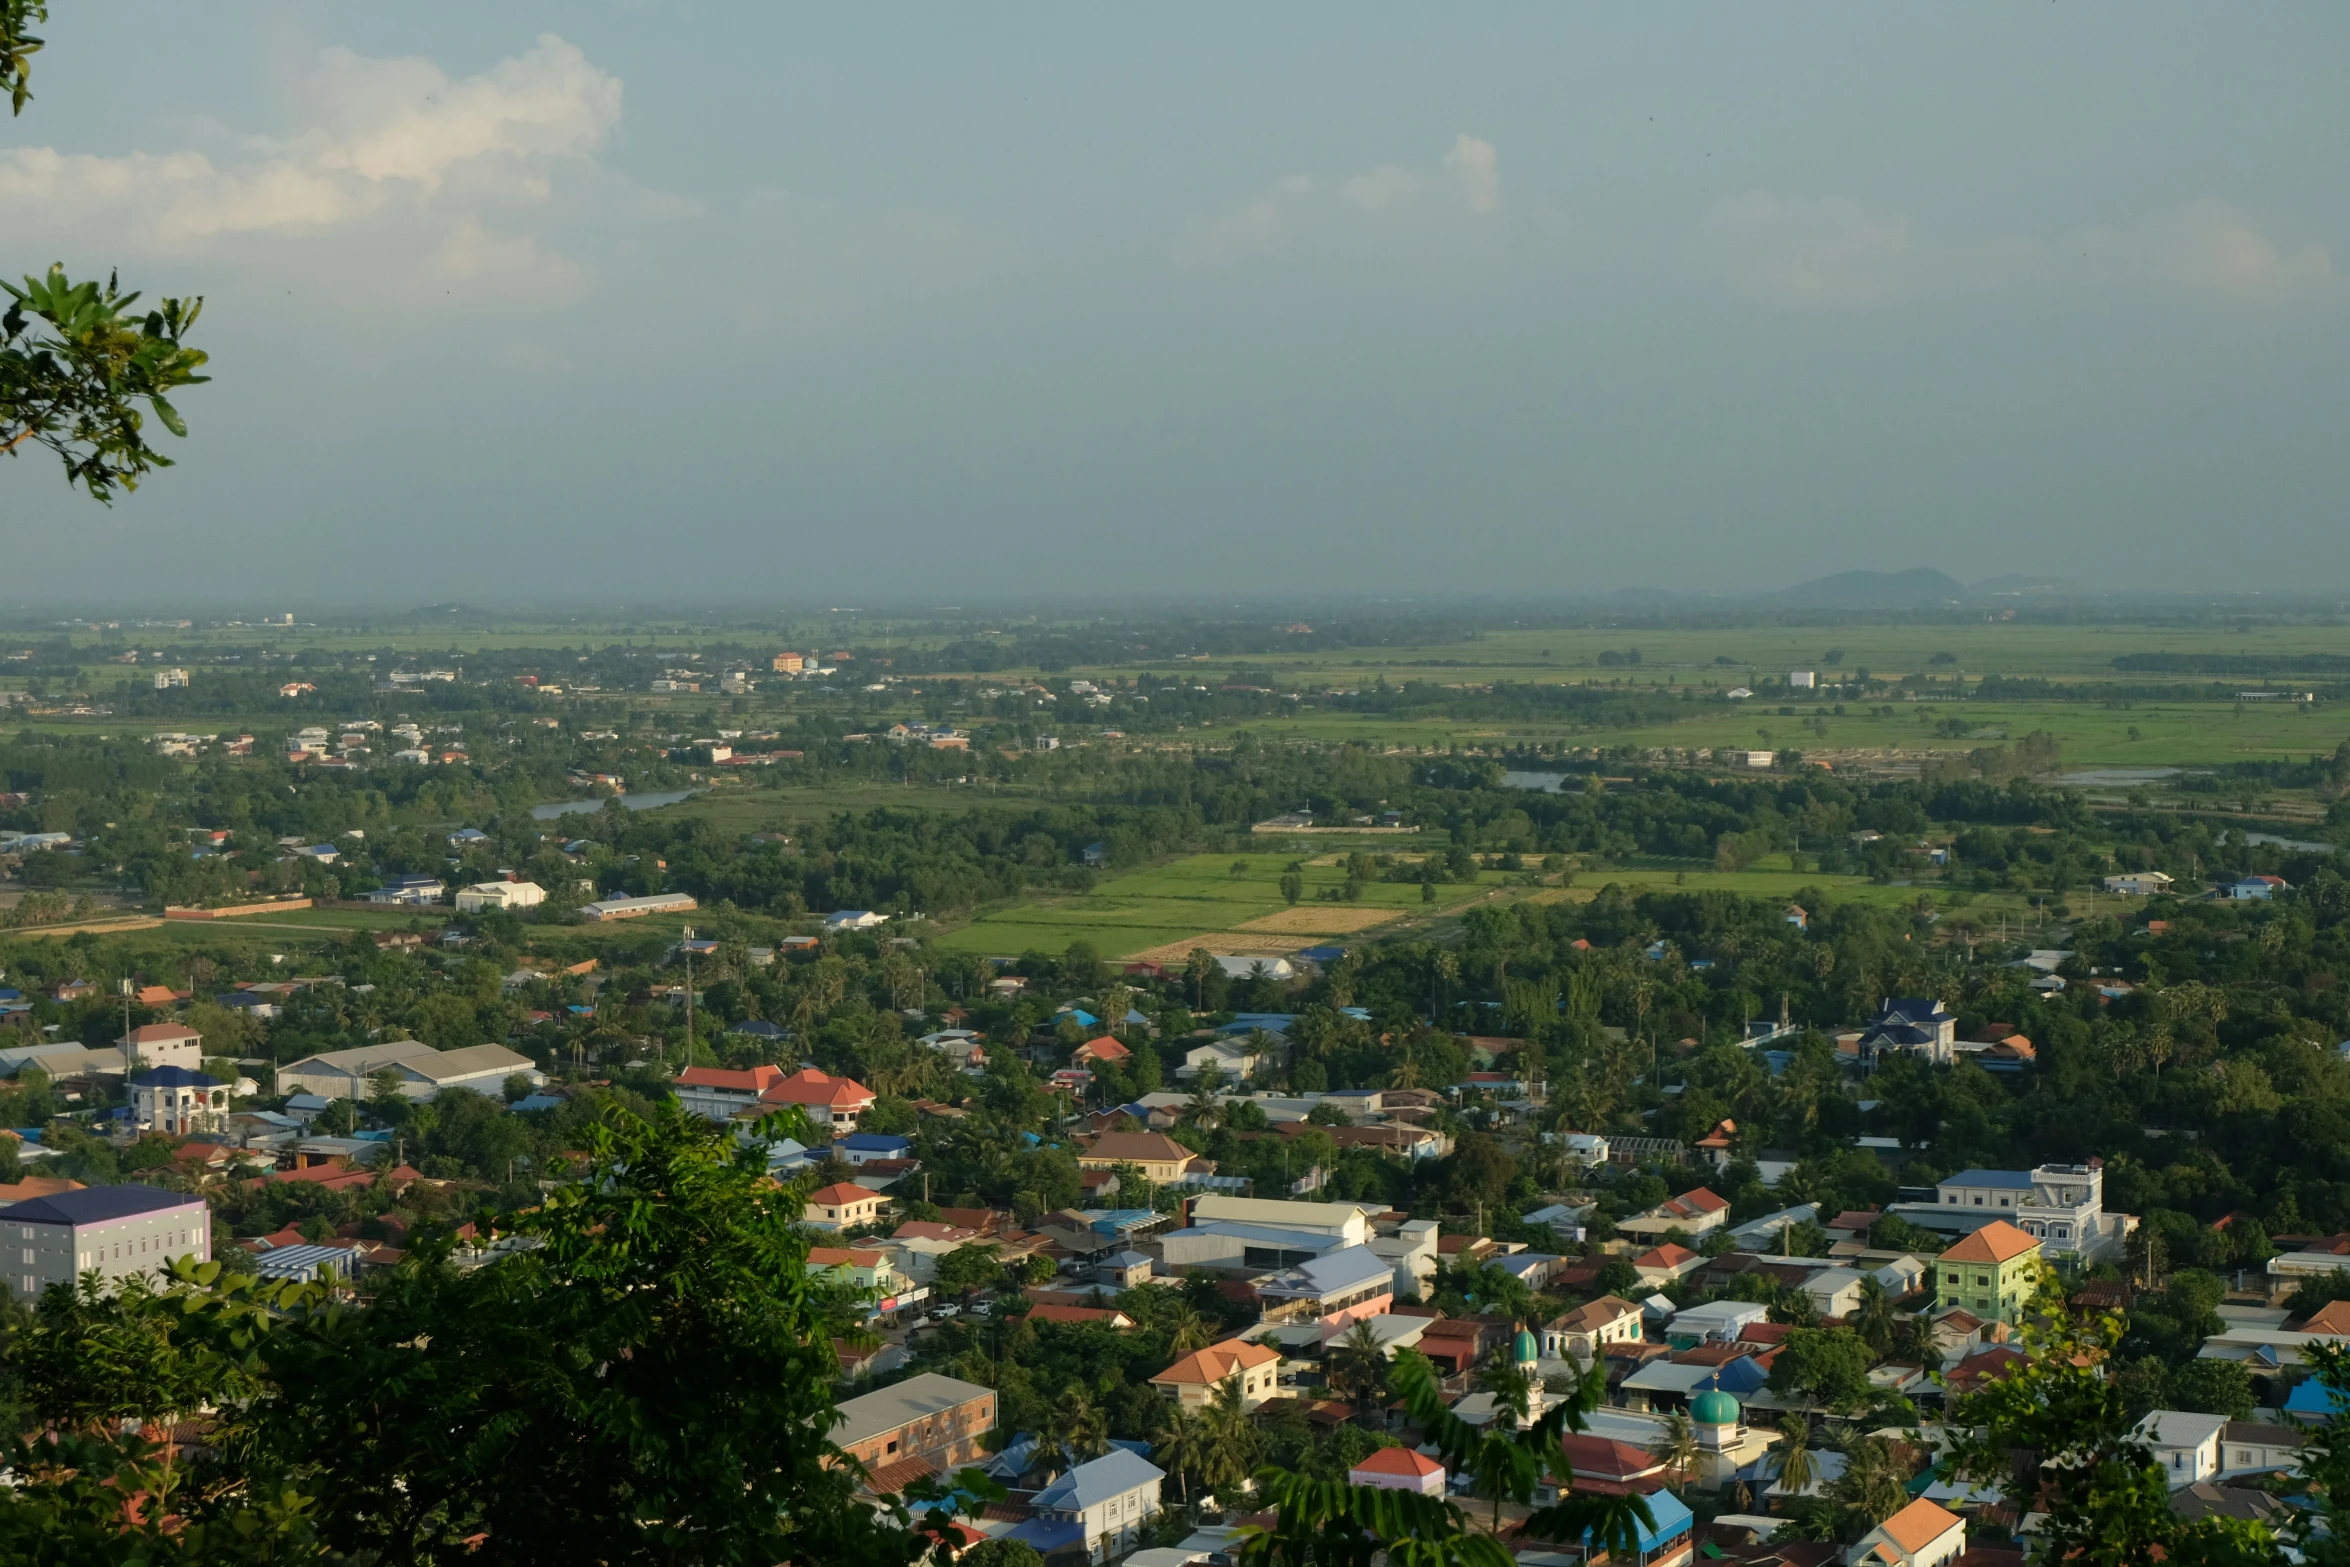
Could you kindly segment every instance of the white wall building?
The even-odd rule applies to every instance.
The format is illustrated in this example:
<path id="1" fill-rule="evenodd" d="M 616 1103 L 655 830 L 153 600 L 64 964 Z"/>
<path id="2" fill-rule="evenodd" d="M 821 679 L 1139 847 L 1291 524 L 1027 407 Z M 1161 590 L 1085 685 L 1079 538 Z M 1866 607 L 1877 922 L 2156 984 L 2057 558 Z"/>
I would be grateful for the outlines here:
<path id="1" fill-rule="evenodd" d="M 497 881 L 477 884 L 462 889 L 456 894 L 455 907 L 461 912 L 531 907 L 543 903 L 546 895 L 544 889 L 532 882 L 513 882 Z"/>
<path id="2" fill-rule="evenodd" d="M 180 1256 L 192 1256 L 199 1262 L 211 1260 L 209 1210 L 203 1199 L 143 1185 L 95 1187 L 31 1199 L 0 1208 L 0 1268 L 19 1301 L 32 1301 L 50 1284 L 71 1284 L 82 1272 L 94 1270 L 107 1280 L 159 1272 Z"/>

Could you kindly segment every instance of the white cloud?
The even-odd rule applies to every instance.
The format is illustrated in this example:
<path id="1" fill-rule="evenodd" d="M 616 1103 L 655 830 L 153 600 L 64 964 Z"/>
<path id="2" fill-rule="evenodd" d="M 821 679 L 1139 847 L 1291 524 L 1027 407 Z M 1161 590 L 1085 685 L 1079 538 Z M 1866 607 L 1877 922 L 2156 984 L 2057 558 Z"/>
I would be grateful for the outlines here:
<path id="1" fill-rule="evenodd" d="M 2270 303 L 2341 288 L 2344 281 L 2325 246 L 2309 244 L 2287 251 L 2231 208 L 2217 201 L 2199 201 L 2120 230 L 2096 229 L 2083 231 L 2064 247 L 2087 261 L 2094 276 L 2162 283 L 2248 303 Z"/>
<path id="2" fill-rule="evenodd" d="M 1462 203 L 1473 213 L 1490 214 L 1500 210 L 1500 179 L 1497 150 L 1492 143 L 1463 133 L 1456 136 L 1455 144 L 1442 161 Z"/>
<path id="3" fill-rule="evenodd" d="M 323 53 L 305 94 L 319 112 L 290 138 L 251 138 L 219 160 L 195 150 L 99 157 L 34 146 L 0 152 L 0 202 L 17 234 L 60 245 L 87 240 L 112 253 L 172 258 L 216 253 L 237 241 L 269 238 L 279 263 L 315 263 L 315 252 L 286 253 L 286 238 L 341 243 L 354 260 L 399 274 L 421 265 L 441 277 L 570 297 L 584 282 L 578 269 L 526 233 L 493 233 L 497 221 L 545 203 L 554 191 L 550 170 L 589 158 L 620 118 L 622 83 L 588 61 L 577 47 L 549 33 L 525 52 L 475 76 L 455 80 L 427 59 L 367 59 L 337 48 Z"/>
<path id="4" fill-rule="evenodd" d="M 1188 226 L 1177 247 L 1177 260 L 1185 266 L 1204 267 L 1221 265 L 1272 246 L 1289 230 L 1294 210 L 1313 193 L 1312 181 L 1307 176 L 1295 175 L 1279 180 L 1254 199 Z"/>
<path id="5" fill-rule="evenodd" d="M 1176 246 L 1176 263 L 1186 267 L 1216 267 L 1274 247 L 1297 232 L 1327 225 L 1344 214 L 1383 219 L 1452 205 L 1479 216 L 1495 214 L 1502 208 L 1498 152 L 1492 143 L 1463 133 L 1436 164 L 1418 167 L 1386 163 L 1337 180 L 1326 191 L 1305 174 L 1285 177 L 1248 201 L 1187 225 Z"/>
<path id="6" fill-rule="evenodd" d="M 1701 238 L 1731 288 L 1749 296 L 1808 306 L 1874 305 L 1896 290 L 1913 248 L 1907 219 L 1873 211 L 1845 197 L 1793 199 L 1757 189 L 1716 202 L 1701 226 Z"/>

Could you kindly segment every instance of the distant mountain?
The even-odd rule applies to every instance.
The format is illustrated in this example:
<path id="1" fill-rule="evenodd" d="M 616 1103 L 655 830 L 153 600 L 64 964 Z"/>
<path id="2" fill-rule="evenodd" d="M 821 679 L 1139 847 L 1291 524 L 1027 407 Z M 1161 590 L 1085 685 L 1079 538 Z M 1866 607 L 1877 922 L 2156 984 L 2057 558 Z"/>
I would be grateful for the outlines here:
<path id="1" fill-rule="evenodd" d="M 1921 567 L 1895 572 L 1851 571 L 1807 581 L 1783 590 L 1775 596 L 1782 602 L 1812 608 L 1881 609 L 1937 605 L 1961 601 L 1971 596 L 1968 587 L 1938 569 Z"/>
<path id="2" fill-rule="evenodd" d="M 2080 591 L 2078 583 L 2059 577 L 2010 574 L 1972 584 L 1971 592 L 1978 595 L 2047 595 L 2076 593 Z"/>

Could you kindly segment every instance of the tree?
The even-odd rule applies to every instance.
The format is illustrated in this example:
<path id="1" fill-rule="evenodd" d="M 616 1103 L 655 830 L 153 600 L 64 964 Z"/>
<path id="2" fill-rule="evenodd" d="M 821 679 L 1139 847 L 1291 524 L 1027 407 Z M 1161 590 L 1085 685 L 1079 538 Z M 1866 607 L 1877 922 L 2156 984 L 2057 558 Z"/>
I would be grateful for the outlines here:
<path id="1" fill-rule="evenodd" d="M 1828 1500 L 1842 1512 L 1845 1522 L 1840 1534 L 1853 1540 L 1906 1505 L 1909 1474 L 1885 1437 L 1873 1435 L 1858 1439 L 1847 1448 L 1845 1470 L 1825 1488 Z"/>
<path id="2" fill-rule="evenodd" d="M 1358 1421 L 1367 1420 L 1384 1395 L 1388 1368 L 1388 1358 L 1385 1342 L 1369 1318 L 1357 1318 L 1330 1347 L 1325 1356 L 1326 1375 L 1333 1390 L 1345 1395 L 1354 1404 Z"/>
<path id="3" fill-rule="evenodd" d="M 1809 1421 L 1800 1415 L 1788 1415 L 1783 1422 L 1781 1439 L 1776 1452 L 1777 1483 L 1792 1496 L 1800 1495 L 1810 1487 L 1818 1471 L 1810 1450 L 1811 1429 Z"/>
<path id="4" fill-rule="evenodd" d="M 1664 1417 L 1657 1436 L 1649 1448 L 1649 1454 L 1674 1472 L 1685 1483 L 1700 1454 L 1693 1421 L 1685 1411 L 1675 1410 Z"/>
<path id="5" fill-rule="evenodd" d="M 1803 1394 L 1824 1405 L 1850 1405 L 1866 1400 L 1871 1390 L 1866 1376 L 1872 1362 L 1868 1346 L 1849 1328 L 1818 1329 L 1798 1327 L 1791 1331 L 1770 1371 L 1770 1385 L 1775 1392 Z"/>
<path id="6" fill-rule="evenodd" d="M 1227 1488 L 1238 1485 L 1250 1475 L 1263 1439 L 1248 1415 L 1237 1373 L 1216 1387 L 1201 1417 L 1208 1448 L 1198 1467 L 1203 1488 L 1220 1496 Z"/>
<path id="7" fill-rule="evenodd" d="M 933 1286 L 942 1294 L 966 1298 L 978 1292 L 996 1287 L 1003 1281 L 1005 1269 L 995 1243 L 970 1241 L 937 1258 Z"/>
<path id="8" fill-rule="evenodd" d="M 1863 1278 L 1858 1288 L 1858 1301 L 1852 1316 L 1852 1326 L 1874 1355 L 1881 1358 L 1890 1352 L 1893 1341 L 1896 1315 L 1890 1294 L 1881 1280 L 1872 1274 Z"/>
<path id="9" fill-rule="evenodd" d="M 1044 1567 L 1045 1558 L 1026 1542 L 1002 1538 L 982 1539 L 954 1557 L 957 1567 Z"/>

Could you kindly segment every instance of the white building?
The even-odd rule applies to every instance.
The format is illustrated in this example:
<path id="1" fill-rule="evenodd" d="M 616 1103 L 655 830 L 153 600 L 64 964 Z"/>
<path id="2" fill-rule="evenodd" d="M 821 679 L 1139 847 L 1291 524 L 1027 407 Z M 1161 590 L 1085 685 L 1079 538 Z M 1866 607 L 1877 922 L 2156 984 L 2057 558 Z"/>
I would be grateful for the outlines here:
<path id="1" fill-rule="evenodd" d="M 1031 1514 L 1080 1523 L 1089 1560 L 1100 1562 L 1124 1554 L 1139 1541 L 1150 1520 L 1159 1513 L 1163 1472 L 1140 1456 L 1122 1448 L 1070 1469 L 1030 1501 Z"/>
<path id="2" fill-rule="evenodd" d="M 2102 886 L 2105 892 L 2139 896 L 2151 896 L 2168 891 L 2173 884 L 2173 878 L 2157 870 L 2110 876 L 2103 879 Z"/>
<path id="3" fill-rule="evenodd" d="M 1791 671 L 1787 679 L 1790 690 L 1814 690 L 1817 686 L 1816 672 L 1809 670 Z"/>
<path id="4" fill-rule="evenodd" d="M 196 1136 L 224 1130 L 229 1107 L 229 1086 L 206 1074 L 177 1066 L 156 1068 L 131 1079 L 133 1114 L 140 1127 L 178 1136 Z"/>
<path id="5" fill-rule="evenodd" d="M 430 1099 L 452 1088 L 500 1097 L 506 1079 L 519 1074 L 538 1086 L 546 1080 L 529 1058 L 500 1045 L 486 1044 L 443 1052 L 419 1041 L 407 1040 L 322 1053 L 288 1063 L 277 1071 L 277 1090 L 283 1094 L 311 1093 L 327 1099 L 346 1098 L 364 1101 L 372 1095 L 374 1074 L 389 1070 L 397 1080 L 398 1091 L 409 1099 Z"/>
<path id="6" fill-rule="evenodd" d="M 842 910 L 826 915 L 822 927 L 828 932 L 863 930 L 877 927 L 888 922 L 890 916 L 870 910 Z"/>
<path id="7" fill-rule="evenodd" d="M 32 1301 L 50 1284 L 70 1284 L 82 1273 L 94 1270 L 107 1280 L 158 1273 L 183 1255 L 201 1262 L 211 1260 L 209 1209 L 201 1198 L 142 1185 L 88 1187 L 0 1207 L 0 1243 L 6 1247 L 5 1277 L 20 1301 Z"/>
<path id="8" fill-rule="evenodd" d="M 2135 1439 L 2148 1448 L 2173 1491 L 2216 1477 L 2222 1468 L 2222 1436 L 2230 1422 L 2226 1416 L 2158 1409 L 2148 1414 L 2136 1428 Z"/>
<path id="9" fill-rule="evenodd" d="M 1936 1203 L 1894 1203 L 1888 1211 L 1913 1223 L 1945 1233 L 1966 1234 L 1993 1220 L 2005 1220 L 2041 1243 L 2042 1255 L 2052 1259 L 2075 1258 L 2092 1261 L 2118 1252 L 2137 1222 L 2133 1216 L 2107 1213 L 2102 1208 L 2102 1164 L 2093 1162 L 2085 1165 L 2044 1165 L 2027 1172 L 1974 1169 L 1961 1171 L 1938 1183 Z"/>
<path id="10" fill-rule="evenodd" d="M 201 1033 L 181 1025 L 165 1022 L 138 1026 L 115 1042 L 127 1058 L 134 1055 L 139 1064 L 153 1068 L 176 1067 L 192 1071 L 201 1067 Z"/>
<path id="11" fill-rule="evenodd" d="M 459 912 L 473 912 L 496 909 L 515 909 L 540 905 L 546 897 L 544 889 L 532 882 L 512 881 L 496 881 L 477 884 L 462 889 L 456 894 L 455 905 Z"/>

